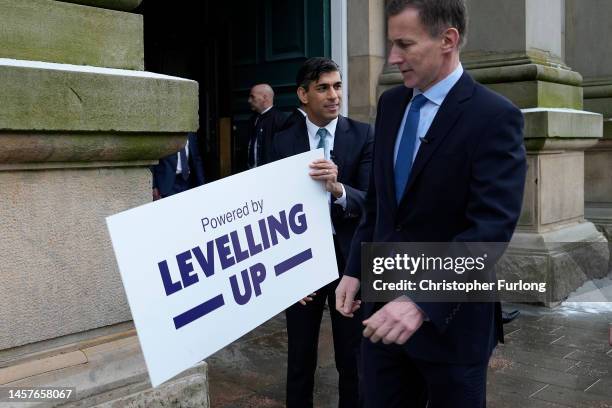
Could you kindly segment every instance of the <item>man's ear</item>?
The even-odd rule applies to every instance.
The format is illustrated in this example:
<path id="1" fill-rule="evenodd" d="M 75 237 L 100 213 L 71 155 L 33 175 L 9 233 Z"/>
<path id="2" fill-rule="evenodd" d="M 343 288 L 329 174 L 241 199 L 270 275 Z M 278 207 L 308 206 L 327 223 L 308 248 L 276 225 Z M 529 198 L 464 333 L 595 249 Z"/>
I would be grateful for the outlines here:
<path id="1" fill-rule="evenodd" d="M 296 92 L 299 99 L 302 104 L 307 105 L 308 101 L 307 91 L 302 87 L 298 87 Z"/>
<path id="2" fill-rule="evenodd" d="M 447 29 L 442 33 L 442 48 L 444 52 L 451 51 L 459 47 L 460 35 L 456 28 L 451 27 Z"/>

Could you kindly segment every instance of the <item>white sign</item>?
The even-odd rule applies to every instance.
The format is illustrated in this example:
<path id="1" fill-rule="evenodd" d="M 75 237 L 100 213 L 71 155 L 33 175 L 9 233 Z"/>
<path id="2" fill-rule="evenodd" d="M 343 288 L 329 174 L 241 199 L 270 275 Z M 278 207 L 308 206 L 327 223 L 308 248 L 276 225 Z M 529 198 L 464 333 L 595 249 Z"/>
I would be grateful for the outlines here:
<path id="1" fill-rule="evenodd" d="M 323 184 L 312 180 L 308 174 L 310 162 L 323 156 L 322 149 L 317 149 L 211 183 L 201 187 L 108 217 L 107 222 L 120 271 L 152 384 L 156 386 L 195 364 L 250 331 L 304 297 L 338 277 L 327 197 Z"/>

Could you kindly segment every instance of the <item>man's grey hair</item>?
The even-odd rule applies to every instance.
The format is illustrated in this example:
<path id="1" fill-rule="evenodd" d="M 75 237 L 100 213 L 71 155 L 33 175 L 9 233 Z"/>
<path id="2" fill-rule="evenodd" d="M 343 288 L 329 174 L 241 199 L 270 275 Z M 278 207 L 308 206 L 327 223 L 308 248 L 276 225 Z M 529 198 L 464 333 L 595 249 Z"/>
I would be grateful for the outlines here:
<path id="1" fill-rule="evenodd" d="M 462 48 L 466 43 L 468 23 L 468 15 L 465 0 L 390 0 L 386 8 L 387 18 L 398 15 L 408 8 L 412 8 L 418 11 L 421 22 L 427 29 L 431 37 L 437 37 L 450 27 L 457 29 L 460 35 L 459 48 Z"/>

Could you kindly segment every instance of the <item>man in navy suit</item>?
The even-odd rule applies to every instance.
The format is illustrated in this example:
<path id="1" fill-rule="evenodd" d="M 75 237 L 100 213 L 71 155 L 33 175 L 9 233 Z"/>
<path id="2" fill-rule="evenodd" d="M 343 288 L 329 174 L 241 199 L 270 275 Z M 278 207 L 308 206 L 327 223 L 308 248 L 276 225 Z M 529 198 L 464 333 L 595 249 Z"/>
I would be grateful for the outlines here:
<path id="1" fill-rule="evenodd" d="M 163 198 L 204 184 L 204 173 L 202 160 L 199 151 L 198 142 L 196 133 L 189 133 L 186 144 L 180 151 L 160 159 L 157 165 L 152 166 L 151 170 L 153 175 L 152 188 L 153 200 Z"/>
<path id="2" fill-rule="evenodd" d="M 522 113 L 512 103 L 477 83 L 463 70 L 459 57 L 466 31 L 466 8 L 463 0 L 391 0 L 387 7 L 390 53 L 387 62 L 398 67 L 405 84 L 386 91 L 379 100 L 375 129 L 376 137 L 372 169 L 363 220 L 355 234 L 345 273 L 336 291 L 336 309 L 349 317 L 360 307 L 355 298 L 360 286 L 361 242 L 509 242 L 520 214 L 526 171 Z M 485 407 L 487 365 L 493 349 L 503 339 L 500 303 L 415 303 L 407 296 L 401 296 L 392 302 L 363 304 L 365 318 L 362 345 L 364 396 L 365 407 Z"/>
<path id="3" fill-rule="evenodd" d="M 371 165 L 373 137 L 371 126 L 340 116 L 342 96 L 342 82 L 338 65 L 327 58 L 311 58 L 304 63 L 297 75 L 297 93 L 306 116 L 290 128 L 274 135 L 272 159 L 276 160 L 323 147 L 325 158 L 312 162 L 310 174 L 313 179 L 323 181 L 329 194 L 336 255 L 339 271 L 343 270 L 353 234 L 361 216 Z M 339 375 L 339 407 L 358 407 L 358 357 L 361 334 L 360 322 L 340 315 L 334 308 L 335 302 L 334 291 L 339 280 L 335 280 L 286 310 L 288 342 L 287 407 L 313 407 L 314 376 L 317 363 L 317 353 L 319 330 L 326 301 L 330 307 L 336 365 Z"/>

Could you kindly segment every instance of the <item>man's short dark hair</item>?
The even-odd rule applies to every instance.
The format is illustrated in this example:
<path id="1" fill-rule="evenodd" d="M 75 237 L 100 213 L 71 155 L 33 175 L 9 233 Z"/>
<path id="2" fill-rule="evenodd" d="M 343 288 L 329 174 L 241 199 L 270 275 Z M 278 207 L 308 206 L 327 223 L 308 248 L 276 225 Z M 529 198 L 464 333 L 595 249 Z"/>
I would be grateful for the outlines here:
<path id="1" fill-rule="evenodd" d="M 421 21 L 432 37 L 437 37 L 448 28 L 452 27 L 457 29 L 460 35 L 460 40 L 459 47 L 463 47 L 466 41 L 468 17 L 465 0 L 391 0 L 386 6 L 387 17 L 395 16 L 401 13 L 407 8 L 413 8 L 417 10 Z"/>
<path id="2" fill-rule="evenodd" d="M 301 87 L 308 91 L 310 83 L 318 81 L 322 74 L 332 72 L 341 72 L 339 67 L 332 59 L 321 57 L 314 57 L 305 61 L 298 71 L 296 78 L 296 83 L 297 87 Z"/>

